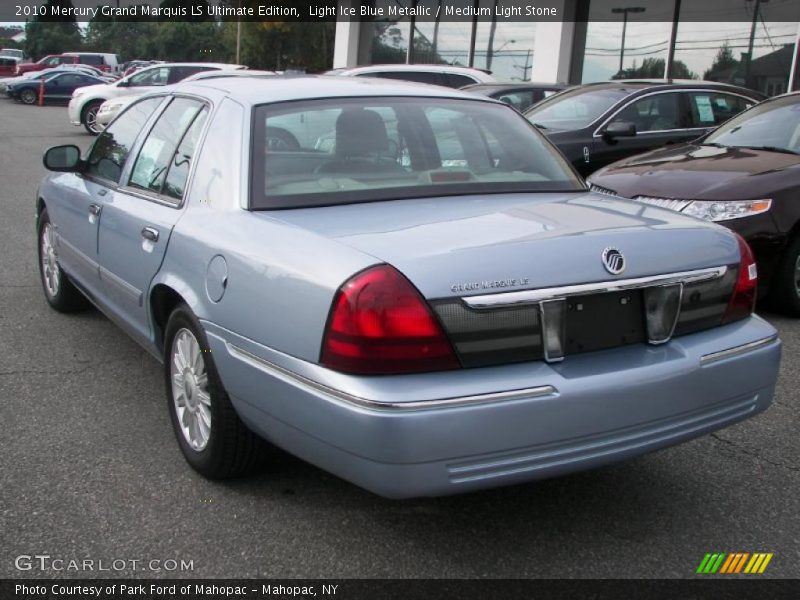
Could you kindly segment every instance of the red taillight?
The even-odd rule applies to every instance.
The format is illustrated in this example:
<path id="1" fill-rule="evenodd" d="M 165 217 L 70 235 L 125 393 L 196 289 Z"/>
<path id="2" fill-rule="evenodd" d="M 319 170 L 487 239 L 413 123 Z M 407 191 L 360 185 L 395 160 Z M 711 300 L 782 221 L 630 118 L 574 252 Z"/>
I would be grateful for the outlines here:
<path id="1" fill-rule="evenodd" d="M 322 347 L 321 362 L 324 366 L 340 371 L 363 374 L 390 374 L 444 370 L 461 368 L 452 347 L 422 296 L 406 278 L 391 266 L 383 265 L 368 269 L 356 275 L 342 286 L 334 299 Z"/>
<path id="2" fill-rule="evenodd" d="M 739 235 L 735 233 L 740 251 L 740 263 L 736 285 L 723 319 L 723 324 L 748 317 L 753 312 L 756 300 L 757 290 L 757 270 L 753 253 L 746 241 Z"/>

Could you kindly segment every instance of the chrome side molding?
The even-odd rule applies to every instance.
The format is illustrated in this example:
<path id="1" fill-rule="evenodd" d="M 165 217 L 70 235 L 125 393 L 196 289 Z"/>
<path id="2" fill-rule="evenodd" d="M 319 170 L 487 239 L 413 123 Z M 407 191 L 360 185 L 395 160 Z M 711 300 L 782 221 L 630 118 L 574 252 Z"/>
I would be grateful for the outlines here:
<path id="1" fill-rule="evenodd" d="M 716 362 L 741 355 L 772 344 L 778 339 L 778 335 L 775 334 L 770 337 L 720 351 L 701 356 L 699 365 L 704 366 Z"/>
<path id="2" fill-rule="evenodd" d="M 229 342 L 225 342 L 228 352 L 234 357 L 274 376 L 309 390 L 322 393 L 336 400 L 365 409 L 381 411 L 412 411 L 459 407 L 536 398 L 556 395 L 559 391 L 553 386 L 547 385 L 508 391 L 428 400 L 415 400 L 404 402 L 387 402 L 368 399 L 347 393 L 310 379 L 273 363 Z"/>

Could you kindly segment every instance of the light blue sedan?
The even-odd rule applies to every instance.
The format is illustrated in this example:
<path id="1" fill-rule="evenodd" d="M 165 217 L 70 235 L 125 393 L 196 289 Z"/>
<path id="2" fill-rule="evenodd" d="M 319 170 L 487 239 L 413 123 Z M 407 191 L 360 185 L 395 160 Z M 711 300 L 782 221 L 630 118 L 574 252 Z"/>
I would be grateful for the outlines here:
<path id="1" fill-rule="evenodd" d="M 237 78 L 182 84 L 138 99 L 116 118 L 82 158 L 77 146 L 52 147 L 43 159 L 51 173 L 40 185 L 36 207 L 41 276 L 46 300 L 58 311 L 71 312 L 94 304 L 163 363 L 169 411 L 180 448 L 191 467 L 211 479 L 239 475 L 256 465 L 265 440 L 373 492 L 394 498 L 449 494 L 549 477 L 611 463 L 682 442 L 755 415 L 771 404 L 780 360 L 780 342 L 774 328 L 753 313 L 757 274 L 748 244 L 727 229 L 653 206 L 591 193 L 555 148 L 512 108 L 500 102 L 442 88 L 361 78 Z"/>

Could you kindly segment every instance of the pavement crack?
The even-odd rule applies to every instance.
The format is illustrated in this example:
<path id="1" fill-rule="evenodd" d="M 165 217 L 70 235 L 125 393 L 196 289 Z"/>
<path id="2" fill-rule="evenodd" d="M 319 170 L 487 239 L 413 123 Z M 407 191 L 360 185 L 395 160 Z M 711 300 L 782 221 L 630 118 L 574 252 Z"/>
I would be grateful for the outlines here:
<path id="1" fill-rule="evenodd" d="M 709 435 L 715 439 L 736 451 L 752 457 L 761 462 L 777 467 L 786 469 L 795 472 L 800 472 L 800 467 L 785 463 L 774 461 L 764 457 L 759 453 L 748 449 L 740 444 L 722 437 L 717 432 L 713 432 Z"/>

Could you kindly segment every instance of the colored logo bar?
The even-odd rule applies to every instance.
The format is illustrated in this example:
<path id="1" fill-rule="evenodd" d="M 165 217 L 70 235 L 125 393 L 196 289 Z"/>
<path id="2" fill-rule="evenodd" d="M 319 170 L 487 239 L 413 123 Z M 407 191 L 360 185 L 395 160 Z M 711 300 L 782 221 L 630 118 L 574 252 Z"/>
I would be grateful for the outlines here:
<path id="1" fill-rule="evenodd" d="M 707 553 L 704 557 L 697 569 L 696 573 L 701 574 L 762 574 L 773 557 L 773 553 Z"/>

